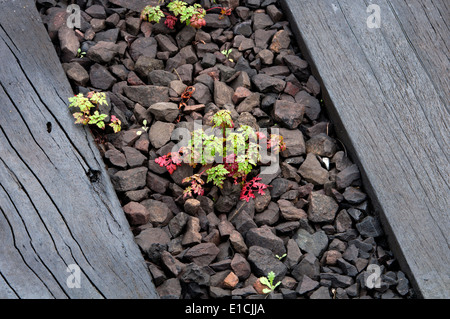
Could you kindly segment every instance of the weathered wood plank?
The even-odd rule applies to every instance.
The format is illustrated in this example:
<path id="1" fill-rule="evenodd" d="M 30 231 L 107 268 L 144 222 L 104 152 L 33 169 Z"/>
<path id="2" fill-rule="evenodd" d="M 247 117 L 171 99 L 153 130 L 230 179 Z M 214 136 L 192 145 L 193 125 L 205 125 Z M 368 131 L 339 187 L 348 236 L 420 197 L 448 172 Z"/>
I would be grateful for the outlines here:
<path id="1" fill-rule="evenodd" d="M 0 297 L 15 298 L 158 298 L 149 273 L 138 247 L 135 243 L 122 209 L 105 169 L 101 156 L 88 130 L 74 124 L 67 107 L 67 98 L 73 94 L 47 33 L 34 6 L 34 1 L 0 2 L 0 118 Z M 80 288 L 71 288 L 66 284 L 70 273 L 66 269 L 72 264 L 78 265 L 81 271 Z"/>
<path id="2" fill-rule="evenodd" d="M 367 7 L 372 2 L 360 0 L 283 0 L 282 2 L 300 42 L 325 90 L 324 98 L 331 116 L 338 128 L 338 134 L 350 148 L 353 157 L 359 162 L 367 189 L 383 222 L 389 241 L 404 269 L 408 271 L 417 292 L 426 298 L 450 298 L 450 260 L 449 239 L 450 177 L 449 88 L 449 50 L 450 32 L 445 21 L 450 15 L 448 4 L 443 0 L 432 1 L 428 0 L 382 0 L 375 2 L 381 9 L 381 28 L 368 28 L 366 22 L 368 16 Z"/>

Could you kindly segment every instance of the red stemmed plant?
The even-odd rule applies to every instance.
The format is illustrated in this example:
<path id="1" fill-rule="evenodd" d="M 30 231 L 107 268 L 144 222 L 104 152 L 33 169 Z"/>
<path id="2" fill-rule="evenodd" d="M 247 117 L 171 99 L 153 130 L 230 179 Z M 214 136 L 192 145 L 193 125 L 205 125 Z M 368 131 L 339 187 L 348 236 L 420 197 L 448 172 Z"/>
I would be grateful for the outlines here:
<path id="1" fill-rule="evenodd" d="M 248 174 L 257 166 L 261 159 L 260 150 L 260 145 L 255 141 L 265 139 L 268 149 L 275 153 L 283 151 L 286 147 L 282 137 L 271 133 L 269 141 L 264 133 L 256 132 L 248 125 L 242 125 L 235 131 L 230 130 L 235 127 L 229 110 L 222 110 L 213 115 L 213 130 L 216 130 L 216 134 L 208 134 L 202 129 L 194 131 L 188 145 L 175 152 L 171 152 L 154 160 L 155 162 L 166 169 L 171 174 L 184 162 L 193 167 L 200 163 L 203 167 L 201 172 L 185 178 L 182 182 L 191 184 L 184 190 L 184 197 L 204 194 L 203 187 L 205 183 L 202 177 L 205 173 L 207 178 L 206 183 L 210 183 L 222 189 L 225 180 L 229 178 L 233 179 L 235 184 L 242 184 L 242 190 L 239 199 L 248 201 L 255 196 L 255 192 L 263 195 L 268 186 L 261 182 L 261 178 L 257 176 L 247 181 Z M 215 159 L 220 159 L 219 163 Z"/>
<path id="2" fill-rule="evenodd" d="M 165 21 L 164 24 L 170 29 L 174 29 L 177 21 L 184 23 L 198 29 L 206 25 L 205 16 L 207 11 L 218 9 L 222 10 L 219 19 L 223 19 L 225 16 L 230 15 L 232 10 L 230 8 L 218 7 L 214 7 L 206 10 L 199 4 L 188 5 L 186 2 L 179 0 L 174 0 L 165 5 L 169 12 L 161 10 L 161 6 L 155 6 L 149 5 L 144 8 L 141 13 L 141 19 L 146 21 L 159 23 L 160 19 L 165 17 Z"/>

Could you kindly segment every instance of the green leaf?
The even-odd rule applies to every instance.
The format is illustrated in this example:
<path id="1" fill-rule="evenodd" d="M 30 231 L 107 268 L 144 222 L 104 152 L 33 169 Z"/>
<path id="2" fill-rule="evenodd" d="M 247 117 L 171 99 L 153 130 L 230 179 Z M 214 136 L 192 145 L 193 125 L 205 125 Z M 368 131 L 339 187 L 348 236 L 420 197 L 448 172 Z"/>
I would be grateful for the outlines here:
<path id="1" fill-rule="evenodd" d="M 91 98 L 89 99 L 93 102 L 98 105 L 101 104 L 107 105 L 106 98 L 106 94 L 103 92 L 96 92 L 94 93 L 93 93 Z"/>
<path id="2" fill-rule="evenodd" d="M 271 285 L 269 281 L 266 277 L 260 277 L 259 279 L 260 283 L 267 286 L 271 286 Z"/>
<path id="3" fill-rule="evenodd" d="M 267 277 L 271 285 L 273 284 L 273 281 L 275 277 L 275 273 L 272 271 L 268 273 Z"/>
<path id="4" fill-rule="evenodd" d="M 268 294 L 272 292 L 272 290 L 268 288 L 265 288 L 261 291 L 265 294 Z"/>
<path id="5" fill-rule="evenodd" d="M 153 6 L 149 5 L 144 8 L 141 13 L 141 19 L 146 20 L 148 20 L 150 22 L 154 22 L 159 23 L 160 19 L 164 17 L 165 16 L 161 9 L 160 10 L 160 6 Z"/>
<path id="6" fill-rule="evenodd" d="M 231 116 L 231 112 L 228 110 L 221 110 L 213 115 L 212 121 L 214 124 L 213 128 L 214 127 L 230 128 L 233 126 L 233 122 Z"/>
<path id="7" fill-rule="evenodd" d="M 105 127 L 105 123 L 102 121 L 98 121 L 96 124 L 99 128 L 104 129 Z"/>
<path id="8" fill-rule="evenodd" d="M 171 11 L 172 11 L 175 16 L 181 15 L 186 9 L 187 3 L 182 1 L 176 0 L 174 1 L 173 1 L 168 4 L 167 3 L 167 8 Z"/>
<path id="9" fill-rule="evenodd" d="M 211 182 L 212 181 L 217 187 L 222 188 L 224 180 L 226 179 L 226 177 L 229 173 L 227 169 L 226 170 L 223 164 L 220 164 L 207 170 L 206 172 L 208 175 L 207 182 Z"/>

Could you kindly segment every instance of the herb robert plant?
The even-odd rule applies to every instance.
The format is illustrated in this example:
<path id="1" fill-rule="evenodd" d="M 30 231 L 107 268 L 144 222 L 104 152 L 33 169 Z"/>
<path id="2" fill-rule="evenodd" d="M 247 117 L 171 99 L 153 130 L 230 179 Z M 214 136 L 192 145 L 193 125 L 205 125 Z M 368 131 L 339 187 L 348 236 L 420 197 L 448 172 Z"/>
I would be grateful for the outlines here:
<path id="1" fill-rule="evenodd" d="M 210 183 L 222 189 L 224 181 L 228 178 L 233 180 L 235 184 L 242 184 L 240 198 L 248 202 L 250 198 L 255 198 L 255 191 L 263 195 L 268 186 L 260 182 L 261 178 L 257 176 L 247 182 L 247 176 L 258 164 L 261 159 L 259 150 L 260 145 L 255 142 L 257 138 L 266 140 L 268 148 L 275 154 L 287 148 L 281 136 L 273 134 L 267 137 L 262 132 L 256 132 L 250 127 L 242 124 L 235 132 L 230 132 L 234 125 L 229 110 L 221 110 L 213 116 L 213 129 L 220 129 L 222 134 L 213 134 L 209 135 L 202 129 L 194 131 L 187 147 L 183 147 L 177 152 L 171 152 L 156 159 L 155 162 L 166 169 L 171 174 L 184 162 L 194 167 L 198 164 L 208 167 L 200 172 L 184 179 L 183 183 L 191 184 L 184 191 L 184 196 L 203 195 L 204 191 L 203 187 L 205 182 L 201 176 L 206 175 L 206 183 Z M 222 158 L 222 163 L 215 163 L 215 158 Z"/>

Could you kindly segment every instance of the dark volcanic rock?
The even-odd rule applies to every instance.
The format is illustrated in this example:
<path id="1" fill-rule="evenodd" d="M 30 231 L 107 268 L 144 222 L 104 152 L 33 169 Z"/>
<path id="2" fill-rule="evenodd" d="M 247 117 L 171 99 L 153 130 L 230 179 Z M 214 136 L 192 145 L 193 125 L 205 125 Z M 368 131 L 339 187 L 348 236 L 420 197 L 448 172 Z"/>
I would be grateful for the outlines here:
<path id="1" fill-rule="evenodd" d="M 175 38 L 179 48 L 183 48 L 194 40 L 196 33 L 196 29 L 191 26 L 186 26 L 179 32 L 178 32 Z"/>
<path id="2" fill-rule="evenodd" d="M 256 215 L 255 217 L 255 221 L 258 226 L 265 225 L 272 225 L 276 223 L 278 221 L 279 217 L 279 209 L 278 205 L 272 202 L 271 202 L 266 210 L 265 210 L 261 213 Z"/>
<path id="3" fill-rule="evenodd" d="M 334 273 L 321 273 L 320 276 L 321 279 L 330 280 L 331 282 L 332 287 L 338 288 L 338 287 L 342 288 L 346 288 L 354 283 L 354 281 L 351 277 Z"/>
<path id="4" fill-rule="evenodd" d="M 170 181 L 158 175 L 148 171 L 147 176 L 147 186 L 153 191 L 157 193 L 164 194 L 168 188 L 170 183 Z"/>
<path id="5" fill-rule="evenodd" d="M 173 214 L 168 206 L 164 203 L 156 200 L 150 199 L 146 199 L 140 203 L 149 211 L 150 215 L 149 222 L 152 223 L 155 227 L 160 226 L 164 226 L 168 224 L 170 220 L 173 216 Z"/>
<path id="6" fill-rule="evenodd" d="M 260 29 L 264 29 L 269 27 L 273 25 L 273 21 L 271 20 L 270 16 L 264 13 L 255 13 L 253 17 L 253 30 L 255 31 Z"/>
<path id="7" fill-rule="evenodd" d="M 185 253 L 184 257 L 200 266 L 207 266 L 215 259 L 219 252 L 219 248 L 215 244 L 211 243 L 202 243 L 192 247 Z"/>
<path id="8" fill-rule="evenodd" d="M 142 205 L 139 203 L 134 202 L 130 202 L 123 207 L 123 209 L 130 223 L 130 225 L 137 226 L 146 224 L 149 220 L 150 216 L 150 214 L 146 208 Z"/>
<path id="9" fill-rule="evenodd" d="M 174 238 L 181 234 L 185 227 L 189 219 L 189 215 L 183 212 L 179 212 L 175 217 L 171 219 L 168 225 L 169 229 L 171 233 Z"/>
<path id="10" fill-rule="evenodd" d="M 114 43 L 116 43 L 119 35 L 120 29 L 118 28 L 114 28 L 108 30 L 96 33 L 94 39 L 92 39 L 96 42 L 103 41 Z"/>
<path id="11" fill-rule="evenodd" d="M 162 284 L 156 288 L 159 295 L 161 299 L 180 299 L 181 297 L 181 293 L 182 289 L 181 287 L 180 280 L 176 278 L 170 278 Z"/>
<path id="12" fill-rule="evenodd" d="M 358 168 L 356 164 L 352 164 L 354 165 L 349 166 L 337 174 L 336 179 L 336 185 L 338 189 L 343 189 L 349 186 L 356 180 L 360 178 L 360 173 Z"/>
<path id="13" fill-rule="evenodd" d="M 173 81 L 177 80 L 178 78 L 176 75 L 170 72 L 162 70 L 152 70 L 147 74 L 148 82 L 156 86 L 169 86 L 169 84 Z"/>
<path id="14" fill-rule="evenodd" d="M 280 153 L 284 157 L 289 157 L 301 155 L 305 154 L 305 150 L 306 148 L 302 132 L 297 129 L 291 130 L 284 128 L 280 128 L 279 133 L 283 138 L 286 145 L 286 150 Z"/>
<path id="15" fill-rule="evenodd" d="M 169 243 L 170 239 L 166 232 L 159 228 L 148 228 L 143 230 L 139 235 L 135 237 L 135 241 L 142 250 L 143 251 L 148 253 L 152 249 L 160 245 L 165 246 Z"/>
<path id="16" fill-rule="evenodd" d="M 320 299 L 318 300 L 327 299 L 331 299 L 329 288 L 324 286 L 321 286 L 315 291 L 311 294 L 310 299 Z"/>
<path id="17" fill-rule="evenodd" d="M 59 29 L 58 36 L 60 43 L 61 52 L 62 56 L 62 60 L 65 62 L 69 62 L 76 57 L 79 46 L 79 40 L 76 35 L 74 30 L 67 27 L 63 27 Z"/>
<path id="18" fill-rule="evenodd" d="M 375 217 L 371 216 L 366 216 L 360 223 L 356 224 L 356 227 L 361 235 L 365 237 L 378 237 L 382 235 L 383 231 L 379 222 Z"/>
<path id="19" fill-rule="evenodd" d="M 319 282 L 314 280 L 313 280 L 306 275 L 303 275 L 296 289 L 296 292 L 301 295 L 311 291 L 315 289 L 319 286 Z"/>
<path id="20" fill-rule="evenodd" d="M 268 75 L 264 74 L 258 74 L 254 76 L 251 79 L 253 83 L 259 92 L 264 93 L 274 92 L 275 93 L 280 93 L 284 90 L 286 83 L 286 82 L 278 78 L 272 77 Z"/>
<path id="21" fill-rule="evenodd" d="M 95 64 L 91 67 L 90 72 L 90 81 L 93 87 L 103 90 L 107 90 L 111 88 L 113 84 L 117 81 L 115 77 L 109 72 L 105 66 L 99 64 Z"/>
<path id="22" fill-rule="evenodd" d="M 146 177 L 148 169 L 144 167 L 141 167 L 118 172 L 111 177 L 111 181 L 116 191 L 120 192 L 124 192 L 141 188 L 146 185 Z"/>
<path id="23" fill-rule="evenodd" d="M 295 96 L 295 101 L 305 106 L 305 114 L 309 119 L 313 120 L 317 120 L 321 111 L 321 107 L 319 102 L 318 99 L 312 96 L 305 91 L 299 91 Z"/>
<path id="24" fill-rule="evenodd" d="M 264 226 L 259 228 L 253 228 L 248 231 L 246 235 L 246 242 L 249 247 L 254 246 L 261 246 L 271 250 L 274 253 L 281 256 L 286 252 L 283 241 L 272 232 L 267 226 Z"/>
<path id="25" fill-rule="evenodd" d="M 309 201 L 310 203 L 308 211 L 308 218 L 313 222 L 332 222 L 334 219 L 339 206 L 333 198 L 326 195 L 321 194 L 317 192 L 313 192 L 310 194 Z"/>
<path id="26" fill-rule="evenodd" d="M 288 49 L 290 45 L 290 37 L 288 32 L 284 30 L 279 30 L 273 37 L 272 42 L 269 48 L 271 50 L 277 53 L 284 49 Z"/>
<path id="27" fill-rule="evenodd" d="M 311 234 L 307 231 L 303 229 L 299 229 L 297 233 L 295 234 L 294 238 L 298 245 L 300 249 L 304 251 L 312 254 L 317 257 L 320 257 L 326 249 L 328 245 L 328 238 L 324 231 L 321 230 Z"/>
<path id="28" fill-rule="evenodd" d="M 141 86 L 135 86 L 125 87 L 124 90 L 125 95 L 131 100 L 142 105 L 147 108 L 156 103 L 161 102 L 169 102 L 169 89 L 166 87 L 150 85 L 145 85 Z"/>
<path id="29" fill-rule="evenodd" d="M 210 14 L 206 14 L 205 19 L 206 23 L 206 27 L 213 28 L 223 28 L 223 29 L 227 28 L 231 26 L 230 19 L 226 16 L 222 18 L 221 19 L 219 14 L 208 13 Z"/>
<path id="30" fill-rule="evenodd" d="M 279 260 L 275 257 L 273 252 L 269 249 L 258 246 L 250 246 L 249 251 L 248 260 L 252 268 L 254 274 L 259 277 L 263 276 L 267 276 L 268 273 L 272 271 L 276 274 L 274 282 L 277 282 L 283 279 L 287 272 L 287 267 Z"/>
<path id="31" fill-rule="evenodd" d="M 287 200 L 281 199 L 277 202 L 280 208 L 281 215 L 285 220 L 290 221 L 297 221 L 301 219 L 307 220 L 307 216 L 304 210 L 302 209 L 296 208 L 293 203 Z"/>
<path id="32" fill-rule="evenodd" d="M 242 35 L 246 37 L 250 37 L 251 36 L 253 32 L 252 27 L 252 22 L 249 20 L 236 24 L 233 28 L 233 31 L 235 35 Z"/>
<path id="33" fill-rule="evenodd" d="M 307 253 L 302 257 L 302 258 L 300 262 L 293 268 L 292 272 L 292 276 L 299 281 L 301 281 L 303 276 L 307 276 L 311 279 L 316 280 L 318 280 L 320 275 L 320 263 L 318 259 L 313 255 L 315 254 Z"/>
<path id="34" fill-rule="evenodd" d="M 149 134 L 151 144 L 156 148 L 159 148 L 163 146 L 170 141 L 170 138 L 174 129 L 175 129 L 175 124 L 158 121 L 153 124 L 150 129 Z"/>
<path id="35" fill-rule="evenodd" d="M 179 108 L 177 104 L 170 102 L 159 102 L 152 105 L 148 108 L 149 112 L 153 114 L 156 120 L 160 121 L 171 122 L 176 121 L 174 120 L 178 118 L 179 112 Z"/>
<path id="36" fill-rule="evenodd" d="M 293 55 L 287 55 L 283 57 L 283 60 L 289 68 L 294 75 L 301 81 L 307 81 L 310 75 L 308 69 L 307 71 L 308 63 L 297 56 Z"/>
<path id="37" fill-rule="evenodd" d="M 358 189 L 353 187 L 347 187 L 345 190 L 344 194 L 343 192 L 344 199 L 348 202 L 353 205 L 356 205 L 362 203 L 367 197 L 367 195 Z"/>
<path id="38" fill-rule="evenodd" d="M 336 152 L 337 148 L 336 142 L 334 139 L 323 133 L 321 133 L 310 138 L 306 143 L 306 149 L 307 153 L 313 153 L 317 155 L 329 157 L 333 157 Z"/>
<path id="39" fill-rule="evenodd" d="M 143 79 L 145 79 L 149 78 L 150 71 L 151 72 L 155 70 L 162 70 L 164 69 L 164 65 L 162 61 L 154 58 L 143 55 L 137 59 L 137 60 L 134 67 L 134 71 Z"/>
<path id="40" fill-rule="evenodd" d="M 251 272 L 251 267 L 249 263 L 242 255 L 238 253 L 239 254 L 235 254 L 231 262 L 231 267 L 240 280 L 244 280 L 248 278 L 250 276 Z"/>
<path id="41" fill-rule="evenodd" d="M 290 186 L 290 184 L 288 180 L 283 178 L 276 178 L 269 184 L 273 187 L 270 188 L 270 193 L 272 198 L 276 199 L 289 190 Z"/>
<path id="42" fill-rule="evenodd" d="M 151 58 L 155 58 L 156 57 L 157 49 L 158 44 L 154 37 L 144 37 L 134 40 L 132 43 L 129 50 L 131 56 L 134 61 L 137 61 L 139 57 L 143 55 Z"/>
<path id="43" fill-rule="evenodd" d="M 289 129 L 295 129 L 301 124 L 305 110 L 304 106 L 300 104 L 283 100 L 277 100 L 274 105 L 274 117 L 276 121 L 280 122 Z"/>
<path id="44" fill-rule="evenodd" d="M 327 170 L 323 168 L 317 159 L 315 154 L 309 153 L 297 172 L 305 179 L 305 180 L 316 185 L 323 185 L 328 182 L 329 178 L 329 174 Z"/>
<path id="45" fill-rule="evenodd" d="M 63 68 L 66 73 L 67 77 L 75 83 L 76 85 L 81 86 L 85 86 L 89 80 L 89 76 L 88 72 L 78 63 L 76 62 L 72 62 L 70 63 L 64 63 L 62 64 Z"/>

